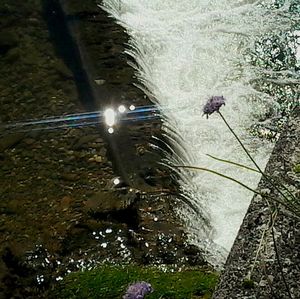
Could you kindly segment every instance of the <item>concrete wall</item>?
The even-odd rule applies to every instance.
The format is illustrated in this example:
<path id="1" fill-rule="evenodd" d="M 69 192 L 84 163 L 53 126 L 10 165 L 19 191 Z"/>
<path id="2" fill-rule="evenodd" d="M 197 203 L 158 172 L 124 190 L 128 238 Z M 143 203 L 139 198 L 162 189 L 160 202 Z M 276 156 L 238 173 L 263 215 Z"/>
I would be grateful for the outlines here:
<path id="1" fill-rule="evenodd" d="M 212 298 L 216 299 L 251 298 L 300 298 L 300 219 L 294 216 L 289 210 L 271 201 L 271 209 L 277 211 L 273 224 L 275 243 L 274 247 L 272 230 L 270 222 L 270 208 L 265 200 L 257 194 L 253 199 L 228 258 L 218 286 Z M 278 140 L 266 169 L 266 173 L 282 183 L 293 193 L 300 203 L 300 174 L 295 171 L 295 165 L 300 163 L 300 106 L 294 112 L 289 122 Z M 258 189 L 277 199 L 281 198 L 277 191 L 263 178 L 260 183 Z M 280 267 L 276 254 L 276 246 L 279 255 Z M 282 275 L 280 268 L 283 269 L 284 279 Z"/>

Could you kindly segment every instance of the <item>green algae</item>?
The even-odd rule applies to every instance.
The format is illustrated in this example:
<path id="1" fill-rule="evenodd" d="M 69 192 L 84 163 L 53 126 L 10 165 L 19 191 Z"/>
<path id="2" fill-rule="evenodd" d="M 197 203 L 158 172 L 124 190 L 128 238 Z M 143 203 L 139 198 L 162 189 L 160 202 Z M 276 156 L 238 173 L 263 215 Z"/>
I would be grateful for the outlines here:
<path id="1" fill-rule="evenodd" d="M 299 163 L 295 165 L 294 168 L 294 172 L 298 174 L 300 174 L 300 163 Z"/>
<path id="2" fill-rule="evenodd" d="M 180 271 L 173 272 L 169 269 L 165 271 L 157 267 L 146 267 L 134 265 L 122 266 L 111 266 L 105 265 L 90 271 L 79 272 L 68 275 L 51 296 L 58 298 L 87 298 L 91 299 L 96 298 L 107 298 L 105 299 L 121 298 L 126 291 L 128 285 L 138 281 L 145 281 L 151 284 L 154 290 L 152 294 L 146 297 L 150 299 L 167 298 L 173 299 L 206 298 L 210 298 L 219 276 L 215 273 L 204 269 L 184 269 Z"/>

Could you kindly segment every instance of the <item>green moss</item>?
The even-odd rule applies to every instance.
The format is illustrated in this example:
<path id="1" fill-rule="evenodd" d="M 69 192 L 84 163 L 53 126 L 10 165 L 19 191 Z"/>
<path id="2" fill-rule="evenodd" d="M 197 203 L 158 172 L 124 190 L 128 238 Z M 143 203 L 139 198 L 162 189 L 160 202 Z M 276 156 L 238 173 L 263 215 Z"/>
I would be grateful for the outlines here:
<path id="1" fill-rule="evenodd" d="M 294 168 L 294 172 L 298 174 L 300 173 L 300 163 L 299 163 L 295 165 Z"/>
<path id="2" fill-rule="evenodd" d="M 155 267 L 145 267 L 130 265 L 128 266 L 103 266 L 91 271 L 73 273 L 66 277 L 54 294 L 52 294 L 53 298 L 90 298 L 107 298 L 105 299 L 121 298 L 126 291 L 128 285 L 138 281 L 145 281 L 150 283 L 154 289 L 153 293 L 146 297 L 150 299 L 159 298 L 186 299 L 191 298 L 210 298 L 213 290 L 218 278 L 217 274 L 207 270 L 191 269 L 186 269 L 179 272 L 173 272 L 169 271 L 165 272 Z"/>
<path id="3" fill-rule="evenodd" d="M 253 280 L 248 278 L 245 278 L 243 281 L 243 287 L 246 289 L 250 289 L 254 288 L 254 284 L 255 285 Z"/>

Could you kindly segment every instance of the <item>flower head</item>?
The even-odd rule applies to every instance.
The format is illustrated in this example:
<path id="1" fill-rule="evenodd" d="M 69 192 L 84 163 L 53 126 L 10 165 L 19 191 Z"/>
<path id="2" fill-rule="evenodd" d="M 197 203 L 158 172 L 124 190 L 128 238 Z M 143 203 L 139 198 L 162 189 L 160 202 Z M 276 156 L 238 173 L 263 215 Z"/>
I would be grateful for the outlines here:
<path id="1" fill-rule="evenodd" d="M 143 281 L 142 282 L 138 282 L 133 284 L 129 286 L 126 293 L 123 297 L 123 299 L 143 299 L 145 295 L 152 292 L 153 290 L 152 286 L 148 283 Z"/>
<path id="2" fill-rule="evenodd" d="M 204 106 L 203 108 L 203 112 L 207 117 L 208 119 L 208 116 L 215 112 L 218 112 L 221 106 L 224 105 L 225 105 L 225 98 L 222 96 L 212 96 L 207 102 Z"/>

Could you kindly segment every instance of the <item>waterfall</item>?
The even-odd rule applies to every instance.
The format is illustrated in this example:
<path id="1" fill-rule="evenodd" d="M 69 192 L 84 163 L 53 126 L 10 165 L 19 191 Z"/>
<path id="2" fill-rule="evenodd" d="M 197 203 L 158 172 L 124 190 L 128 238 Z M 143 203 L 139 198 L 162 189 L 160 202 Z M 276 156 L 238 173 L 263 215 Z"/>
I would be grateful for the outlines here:
<path id="1" fill-rule="evenodd" d="M 200 1 L 196 0 L 183 1 L 179 0 L 103 0 L 103 6 L 129 34 L 130 38 L 126 53 L 134 58 L 134 66 L 142 88 L 150 95 L 165 116 L 166 128 L 170 127 L 184 142 L 180 158 L 185 164 L 207 168 L 232 177 L 255 189 L 260 179 L 259 174 L 211 158 L 207 154 L 254 167 L 217 113 L 208 118 L 203 117 L 202 107 L 211 96 L 222 95 L 226 98 L 226 105 L 221 108 L 222 113 L 263 170 L 273 148 L 274 143 L 249 133 L 251 126 L 261 120 L 270 119 L 279 115 L 280 108 L 277 102 L 267 93 L 257 88 L 253 82 L 257 82 L 262 76 L 263 67 L 250 63 L 249 54 L 255 50 L 260 55 L 256 42 L 267 36 L 275 35 L 290 29 L 291 20 L 285 16 L 288 6 L 273 7 L 273 1 L 221 0 Z M 222 264 L 234 241 L 253 194 L 249 191 L 233 182 L 207 172 L 184 170 L 179 172 L 181 179 L 180 183 L 183 194 L 201 210 L 201 217 L 182 206 L 177 212 L 185 222 L 191 242 L 199 246 L 207 252 L 207 260 L 216 265 Z M 178 165 L 178 157 L 170 154 L 169 161 L 170 165 Z"/>

